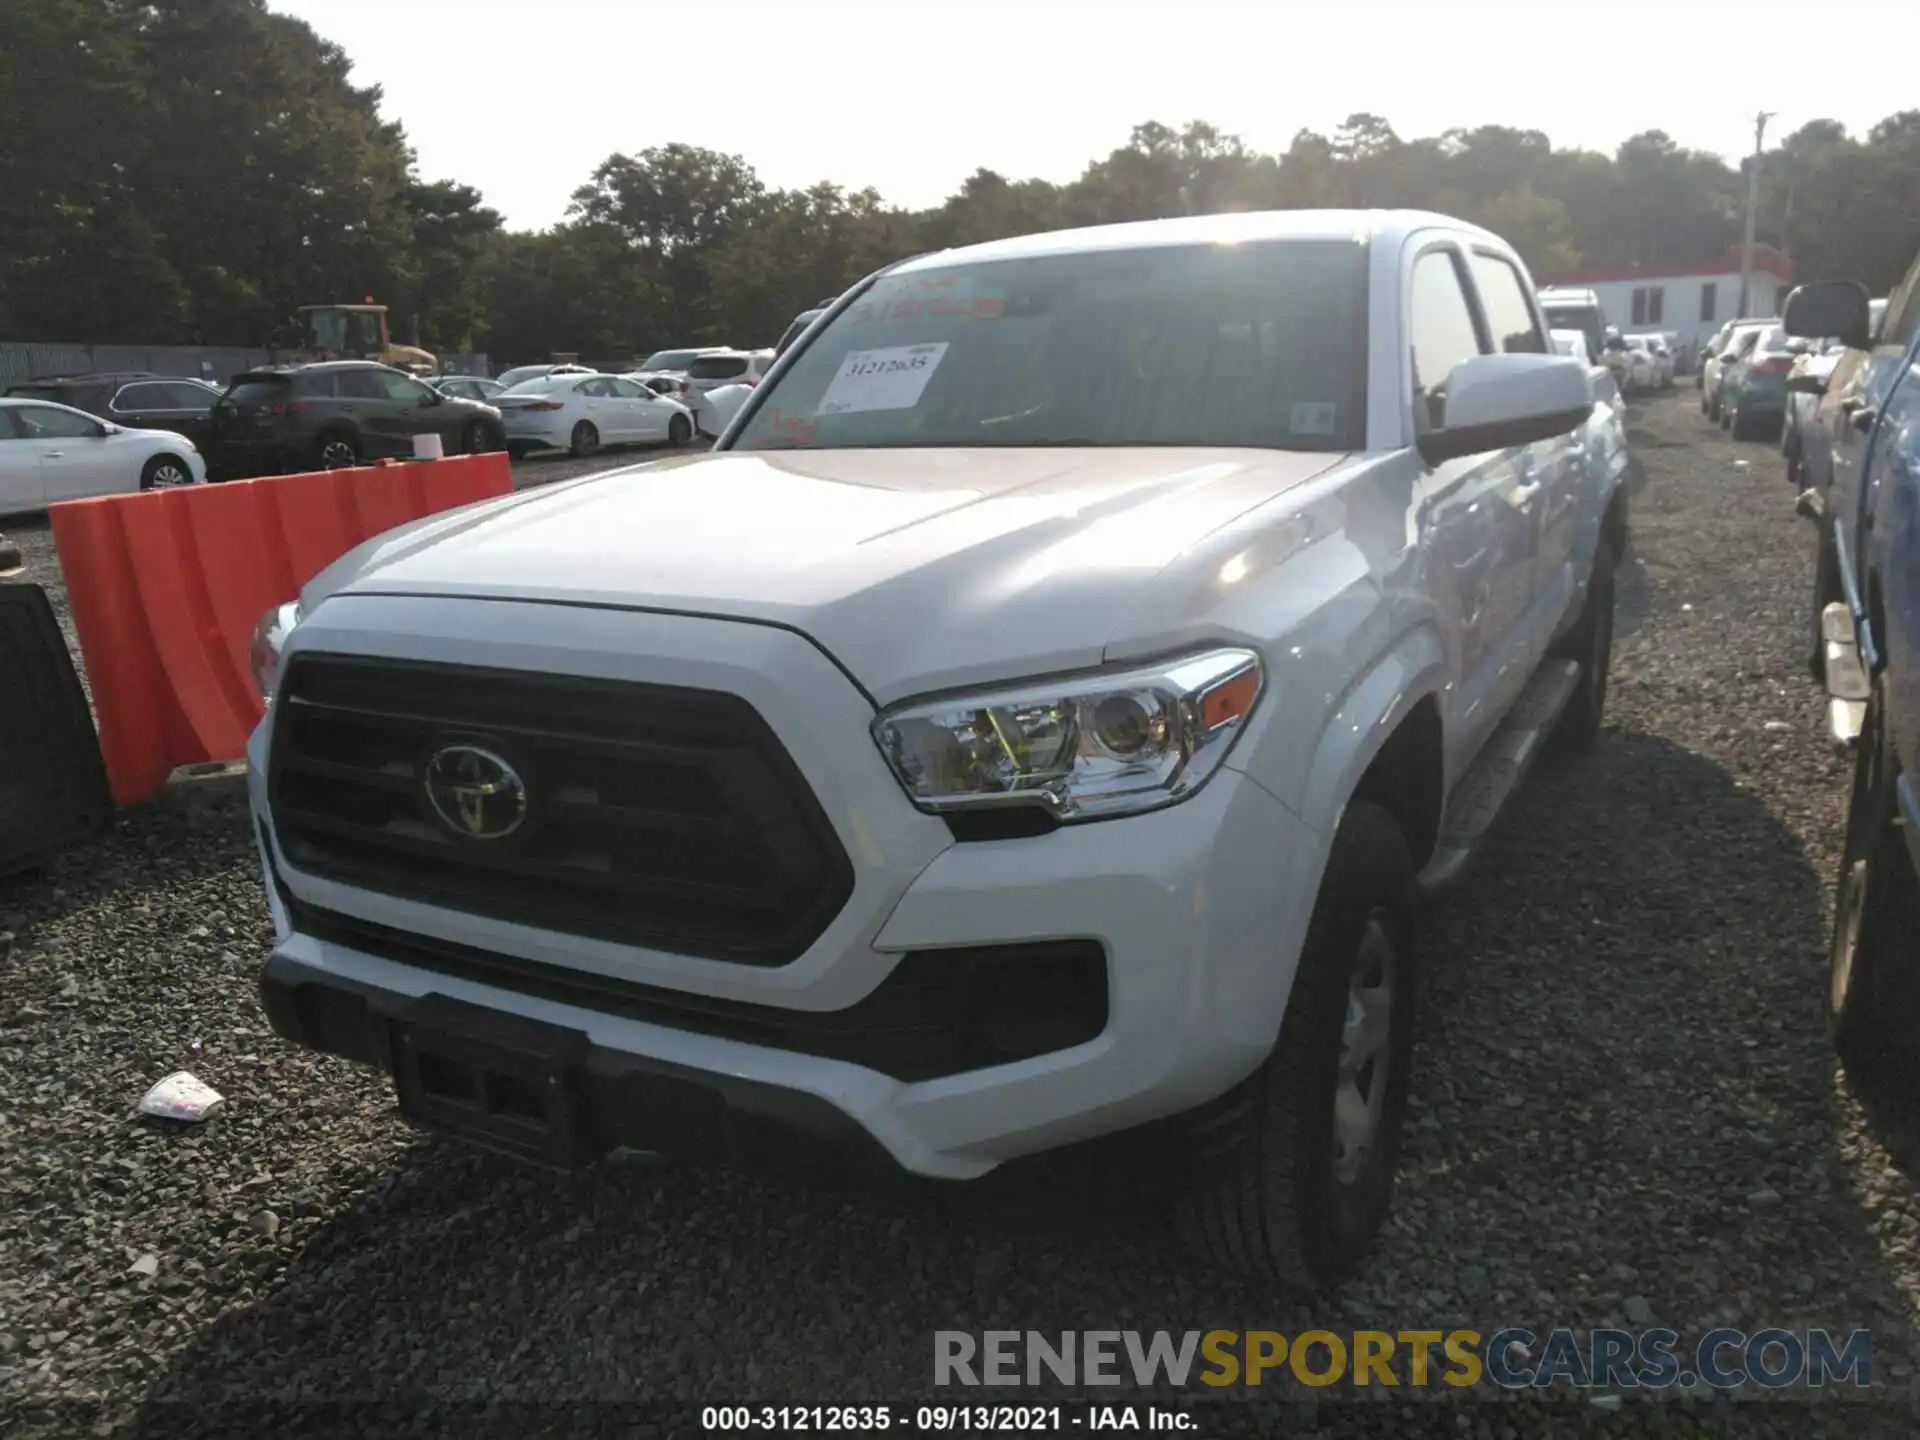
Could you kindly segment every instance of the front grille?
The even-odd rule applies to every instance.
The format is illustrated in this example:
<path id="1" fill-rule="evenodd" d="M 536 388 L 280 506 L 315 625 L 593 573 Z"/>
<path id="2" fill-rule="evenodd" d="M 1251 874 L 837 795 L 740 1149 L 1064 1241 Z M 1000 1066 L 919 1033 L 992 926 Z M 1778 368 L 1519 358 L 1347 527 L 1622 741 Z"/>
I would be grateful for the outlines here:
<path id="1" fill-rule="evenodd" d="M 797 958 L 837 915 L 852 889 L 851 864 L 810 788 L 766 722 L 743 698 L 716 691 L 312 653 L 291 658 L 274 706 L 268 797 L 277 836 L 289 863 L 299 871 L 391 895 L 550 930 L 739 963 L 772 967 Z M 508 839 L 475 841 L 460 836 L 434 814 L 424 784 L 427 759 L 443 746 L 464 742 L 508 759 L 526 781 L 527 821 Z"/>
<path id="2" fill-rule="evenodd" d="M 1062 1050 L 1097 1038 L 1107 1024 L 1109 1004 L 1104 948 L 1095 940 L 1063 940 L 908 953 L 868 997 L 839 1011 L 808 1012 L 690 994 L 543 963 L 392 929 L 299 903 L 283 893 L 296 932 L 409 966 L 575 1007 L 694 1033 L 855 1064 L 909 1083 L 977 1070 Z M 322 1047 L 360 1056 L 362 1050 L 324 1043 L 327 1000 L 316 993 L 308 1021 Z"/>

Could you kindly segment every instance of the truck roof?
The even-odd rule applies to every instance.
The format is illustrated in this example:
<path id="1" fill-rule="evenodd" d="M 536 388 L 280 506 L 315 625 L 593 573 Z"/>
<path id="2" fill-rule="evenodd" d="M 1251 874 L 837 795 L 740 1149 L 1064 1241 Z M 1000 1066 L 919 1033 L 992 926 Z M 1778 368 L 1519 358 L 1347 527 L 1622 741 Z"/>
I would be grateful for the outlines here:
<path id="1" fill-rule="evenodd" d="M 1505 242 L 1477 225 L 1441 214 L 1411 210 L 1296 210 L 1234 213 L 1118 223 L 1009 238 L 925 254 L 893 267 L 894 274 L 941 267 L 960 261 L 993 261 L 1100 250 L 1276 240 L 1402 239 L 1424 229 L 1442 228 L 1474 235 L 1507 249 Z"/>

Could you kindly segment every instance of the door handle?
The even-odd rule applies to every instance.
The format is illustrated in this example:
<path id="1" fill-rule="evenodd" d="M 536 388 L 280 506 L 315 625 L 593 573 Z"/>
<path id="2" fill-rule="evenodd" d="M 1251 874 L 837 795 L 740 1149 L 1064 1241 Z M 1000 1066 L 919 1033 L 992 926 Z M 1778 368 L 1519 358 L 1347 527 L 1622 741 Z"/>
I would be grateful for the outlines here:
<path id="1" fill-rule="evenodd" d="M 41 452 L 43 458 L 64 458 L 65 452 L 58 450 L 47 450 Z"/>
<path id="2" fill-rule="evenodd" d="M 1512 503 L 1518 508 L 1525 508 L 1539 495 L 1542 486 L 1540 481 L 1528 481 L 1516 487 L 1512 495 Z"/>

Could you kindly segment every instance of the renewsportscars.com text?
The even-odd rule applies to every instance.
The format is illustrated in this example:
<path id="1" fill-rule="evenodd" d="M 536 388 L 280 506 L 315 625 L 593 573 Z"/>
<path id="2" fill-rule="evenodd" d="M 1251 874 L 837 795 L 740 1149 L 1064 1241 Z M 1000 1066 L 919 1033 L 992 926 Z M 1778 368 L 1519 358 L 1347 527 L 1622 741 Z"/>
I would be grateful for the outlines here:
<path id="1" fill-rule="evenodd" d="M 1872 1386 L 1871 1332 L 1856 1329 L 1839 1336 L 1822 1329 L 1713 1330 L 1689 1344 L 1673 1329 L 1594 1329 L 1583 1336 L 1564 1327 L 1541 1333 L 1510 1326 L 1484 1334 L 1476 1330 L 1252 1331 L 934 1332 L 934 1382 L 942 1386 L 1097 1385 L 1251 1387 L 1269 1383 L 1322 1387 L 1344 1382 L 1355 1385 L 1532 1388 L 1694 1388 Z"/>

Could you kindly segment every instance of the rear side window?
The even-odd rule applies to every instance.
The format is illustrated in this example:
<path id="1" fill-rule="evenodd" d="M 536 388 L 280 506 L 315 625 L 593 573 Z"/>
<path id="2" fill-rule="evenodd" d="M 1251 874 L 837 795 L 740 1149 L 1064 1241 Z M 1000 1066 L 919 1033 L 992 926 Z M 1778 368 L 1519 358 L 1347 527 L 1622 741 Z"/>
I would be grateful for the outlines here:
<path id="1" fill-rule="evenodd" d="M 1496 349 L 1504 353 L 1548 353 L 1545 337 L 1528 301 L 1525 288 L 1517 270 L 1502 257 L 1476 252 L 1470 261 Z"/>
<path id="2" fill-rule="evenodd" d="M 729 356 L 698 357 L 692 361 L 688 371 L 690 379 L 726 379 L 738 377 L 746 373 L 749 363 L 747 357 Z"/>
<path id="3" fill-rule="evenodd" d="M 1434 250 L 1423 255 L 1415 262 L 1409 300 L 1409 319 L 1416 426 L 1422 434 L 1445 427 L 1446 385 L 1454 367 L 1483 351 L 1456 259 L 1450 250 Z"/>
<path id="4" fill-rule="evenodd" d="M 331 377 L 336 387 L 335 393 L 342 398 L 384 400 L 388 398 L 388 392 L 379 373 L 369 370 L 332 371 Z"/>
<path id="5" fill-rule="evenodd" d="M 155 382 L 145 382 L 123 386 L 114 397 L 112 403 L 114 409 L 122 411 L 171 409 L 176 407 L 170 393 L 173 387 Z"/>
<path id="6" fill-rule="evenodd" d="M 224 399 L 238 406 L 262 406 L 283 402 L 292 388 L 290 382 L 284 379 L 238 380 L 227 393 Z"/>

